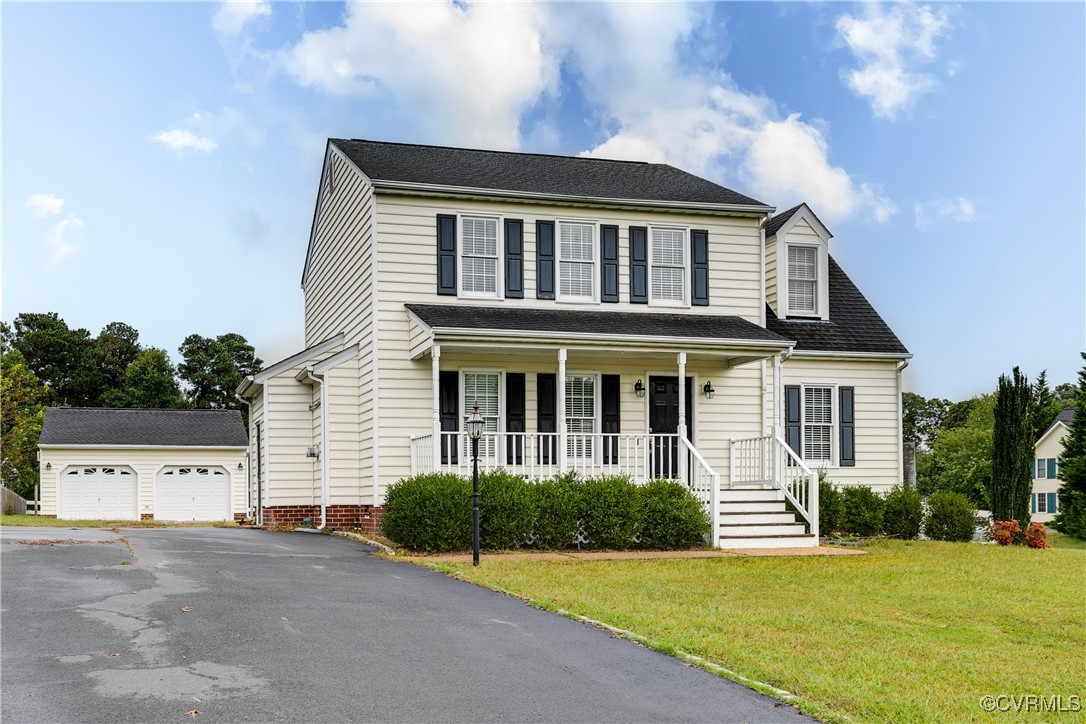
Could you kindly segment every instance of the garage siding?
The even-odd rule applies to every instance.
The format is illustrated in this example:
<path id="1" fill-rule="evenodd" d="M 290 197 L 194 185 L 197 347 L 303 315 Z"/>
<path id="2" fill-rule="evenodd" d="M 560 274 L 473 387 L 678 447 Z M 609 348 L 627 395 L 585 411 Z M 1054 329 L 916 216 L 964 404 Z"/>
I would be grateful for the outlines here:
<path id="1" fill-rule="evenodd" d="M 154 481 L 156 473 L 164 467 L 176 465 L 223 466 L 231 476 L 232 514 L 244 514 L 246 510 L 246 448 L 227 449 L 205 448 L 178 449 L 158 448 L 67 448 L 42 448 L 41 453 L 41 498 L 43 515 L 58 515 L 58 483 L 65 470 L 72 466 L 127 466 L 135 470 L 138 477 L 138 509 L 141 516 L 153 515 L 154 510 Z M 47 463 L 52 469 L 46 469 Z"/>

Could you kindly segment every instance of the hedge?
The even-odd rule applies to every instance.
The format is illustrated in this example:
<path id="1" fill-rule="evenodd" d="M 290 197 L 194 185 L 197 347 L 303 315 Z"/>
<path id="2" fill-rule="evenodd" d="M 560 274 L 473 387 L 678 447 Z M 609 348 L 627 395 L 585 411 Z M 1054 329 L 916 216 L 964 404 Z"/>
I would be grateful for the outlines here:
<path id="1" fill-rule="evenodd" d="M 924 524 L 925 535 L 934 540 L 964 542 L 972 541 L 976 525 L 976 511 L 969 499 L 960 493 L 950 492 L 938 492 L 928 498 L 928 510 Z"/>
<path id="2" fill-rule="evenodd" d="M 846 534 L 862 537 L 876 536 L 882 532 L 883 521 L 884 499 L 867 486 L 845 486 L 841 491 L 841 509 L 839 525 L 840 531 Z"/>
<path id="3" fill-rule="evenodd" d="M 907 540 L 916 538 L 920 534 L 923 518 L 923 501 L 921 493 L 914 488 L 902 486 L 895 486 L 886 494 L 883 516 L 883 530 L 885 534 Z"/>

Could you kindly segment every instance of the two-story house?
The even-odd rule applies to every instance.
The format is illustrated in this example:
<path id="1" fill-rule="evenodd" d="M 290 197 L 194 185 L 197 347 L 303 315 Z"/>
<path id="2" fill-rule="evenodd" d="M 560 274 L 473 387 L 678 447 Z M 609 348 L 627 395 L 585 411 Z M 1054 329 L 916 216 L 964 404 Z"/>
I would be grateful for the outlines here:
<path id="1" fill-rule="evenodd" d="M 839 483 L 886 489 L 902 480 L 900 374 L 911 356 L 829 254 L 830 232 L 805 204 L 774 216 L 774 207 L 667 165 L 339 139 L 328 144 L 303 274 L 306 349 L 244 381 L 238 392 L 250 405 L 253 512 L 266 524 L 376 525 L 387 485 L 414 473 L 434 470 L 471 471 L 464 421 L 477 404 L 487 426 L 479 447 L 482 468 L 502 467 L 535 480 L 568 470 L 584 475 L 624 473 L 639 481 L 666 476 L 684 481 L 700 497 L 718 524 L 714 542 L 722 547 L 817 544 L 817 469 Z"/>
<path id="2" fill-rule="evenodd" d="M 1070 434 L 1070 427 L 1074 414 L 1074 409 L 1063 409 L 1051 425 L 1035 443 L 1035 457 L 1031 497 L 1031 521 L 1046 524 L 1052 522 L 1059 510 L 1058 493 L 1063 484 L 1059 471 L 1059 459 L 1063 452 L 1064 438 Z"/>

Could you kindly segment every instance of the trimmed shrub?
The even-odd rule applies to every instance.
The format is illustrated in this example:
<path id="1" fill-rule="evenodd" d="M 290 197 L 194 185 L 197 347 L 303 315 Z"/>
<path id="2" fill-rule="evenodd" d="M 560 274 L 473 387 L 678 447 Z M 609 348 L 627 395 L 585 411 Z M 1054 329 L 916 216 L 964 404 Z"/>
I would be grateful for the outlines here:
<path id="1" fill-rule="evenodd" d="M 481 546 L 488 549 L 511 549 L 524 545 L 531 533 L 536 516 L 535 497 L 531 489 L 532 484 L 518 476 L 501 469 L 480 473 L 480 536 Z"/>
<path id="2" fill-rule="evenodd" d="M 928 500 L 928 510 L 924 524 L 925 535 L 934 540 L 968 542 L 973 539 L 976 511 L 969 499 L 960 493 L 950 492 L 940 492 L 932 495 Z"/>
<path id="3" fill-rule="evenodd" d="M 578 486 L 578 517 L 592 548 L 627 549 L 634 545 L 634 539 L 638 531 L 638 504 L 640 500 L 637 487 L 627 476 L 607 476 L 583 480 Z"/>
<path id="4" fill-rule="evenodd" d="M 572 545 L 579 532 L 579 519 L 578 506 L 580 486 L 568 476 L 560 476 L 533 484 L 529 486 L 533 494 L 536 517 L 534 524 L 534 545 L 544 549 L 560 549 Z"/>
<path id="5" fill-rule="evenodd" d="M 908 540 L 916 538 L 920 534 L 923 520 L 923 501 L 922 496 L 915 488 L 900 486 L 894 486 L 885 497 L 883 517 L 883 532 L 888 535 Z"/>
<path id="6" fill-rule="evenodd" d="M 884 500 L 868 486 L 847 486 L 841 489 L 841 512 L 838 526 L 842 533 L 863 537 L 878 535 L 882 530 L 884 506 Z"/>
<path id="7" fill-rule="evenodd" d="M 1047 532 L 1045 526 L 1040 523 L 1031 523 L 1026 532 L 1024 538 L 1024 542 L 1029 548 L 1043 549 L 1051 547 L 1047 540 Z"/>
<path id="8" fill-rule="evenodd" d="M 382 517 L 382 533 L 398 544 L 415 551 L 433 552 L 470 549 L 472 540 L 471 503 L 471 482 L 462 477 L 451 473 L 428 473 L 400 480 L 387 488 L 385 502 L 386 510 Z"/>
<path id="9" fill-rule="evenodd" d="M 838 529 L 841 515 L 842 497 L 840 490 L 829 481 L 824 470 L 820 470 L 818 474 L 819 494 L 819 509 L 818 514 L 820 535 L 828 536 Z"/>
<path id="10" fill-rule="evenodd" d="M 1019 521 L 1015 520 L 1009 521 L 994 521 L 989 528 L 989 534 L 996 543 L 1002 546 L 1011 546 L 1023 542 L 1023 533 Z"/>
<path id="11" fill-rule="evenodd" d="M 704 543 L 704 539 L 711 531 L 711 522 L 700 502 L 683 483 L 666 480 L 655 480 L 639 488 L 639 511 L 641 544 L 649 549 L 672 550 L 692 547 Z"/>

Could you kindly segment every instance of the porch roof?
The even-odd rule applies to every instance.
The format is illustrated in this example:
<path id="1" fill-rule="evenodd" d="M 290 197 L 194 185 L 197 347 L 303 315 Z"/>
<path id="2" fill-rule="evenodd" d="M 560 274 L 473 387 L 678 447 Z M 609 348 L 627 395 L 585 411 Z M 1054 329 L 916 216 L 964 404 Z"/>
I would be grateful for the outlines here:
<path id="1" fill-rule="evenodd" d="M 607 311 L 586 310 L 427 304 L 406 304 L 406 308 L 420 325 L 427 329 L 432 341 L 487 337 L 497 340 L 518 340 L 554 343 L 591 344 L 633 344 L 645 346 L 716 348 L 720 351 L 740 349 L 773 353 L 789 349 L 794 343 L 775 333 L 737 316 L 725 315 Z"/>

